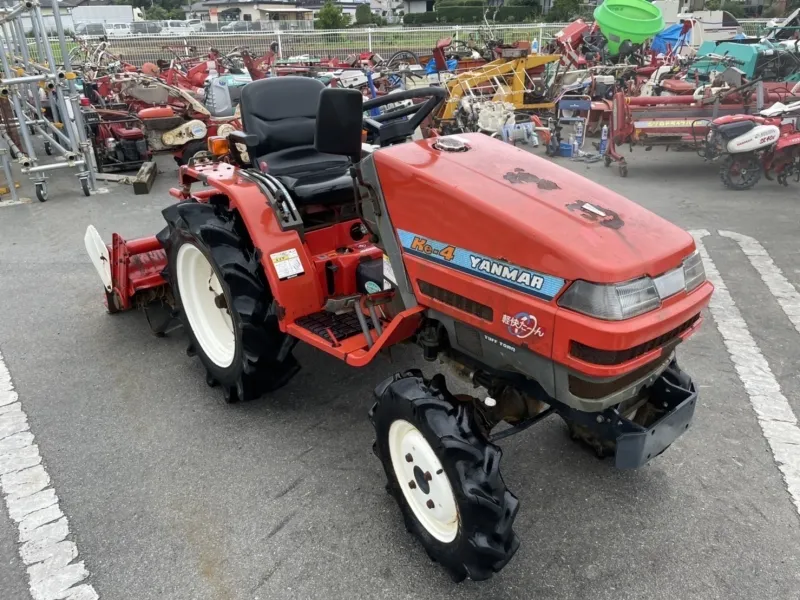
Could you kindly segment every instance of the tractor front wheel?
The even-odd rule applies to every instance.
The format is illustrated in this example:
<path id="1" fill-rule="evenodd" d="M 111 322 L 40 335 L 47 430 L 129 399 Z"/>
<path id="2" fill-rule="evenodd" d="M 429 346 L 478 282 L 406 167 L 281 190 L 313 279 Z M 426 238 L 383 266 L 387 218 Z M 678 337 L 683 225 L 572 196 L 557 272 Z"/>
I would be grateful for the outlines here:
<path id="1" fill-rule="evenodd" d="M 167 253 L 168 267 L 165 274 L 171 286 L 180 318 L 190 338 L 189 354 L 198 356 L 207 371 L 207 382 L 212 386 L 221 385 L 226 403 L 254 399 L 285 384 L 300 368 L 291 352 L 295 341 L 279 330 L 278 319 L 273 310 L 272 297 L 255 252 L 231 213 L 208 204 L 193 202 L 181 202 L 162 211 L 168 225 L 158 236 Z"/>
<path id="2" fill-rule="evenodd" d="M 375 451 L 382 463 L 388 480 L 387 489 L 398 503 L 408 530 L 418 538 L 432 560 L 441 564 L 456 582 L 466 579 L 485 580 L 504 567 L 519 547 L 519 540 L 511 528 L 518 509 L 518 500 L 506 487 L 500 473 L 501 449 L 487 441 L 475 420 L 472 404 L 459 401 L 446 390 L 442 375 L 426 381 L 417 370 L 388 379 L 376 389 L 377 401 L 369 414 L 376 433 Z"/>

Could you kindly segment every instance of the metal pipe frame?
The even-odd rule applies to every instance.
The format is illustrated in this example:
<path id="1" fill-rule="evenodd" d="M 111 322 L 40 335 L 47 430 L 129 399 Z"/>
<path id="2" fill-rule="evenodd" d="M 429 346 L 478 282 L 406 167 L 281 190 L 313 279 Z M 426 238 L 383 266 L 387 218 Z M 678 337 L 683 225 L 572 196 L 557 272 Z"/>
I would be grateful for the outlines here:
<path id="1" fill-rule="evenodd" d="M 43 112 L 41 108 L 38 109 L 32 105 L 28 102 L 28 106 L 33 109 L 38 111 L 39 120 L 33 121 L 28 121 L 31 123 L 44 124 L 55 135 L 62 141 L 61 143 L 69 144 L 70 142 L 69 138 L 57 127 L 49 120 L 44 117 Z"/>
<path id="2" fill-rule="evenodd" d="M 0 136 L 0 168 L 10 170 L 8 154 L 12 151 L 25 162 L 21 172 L 29 175 L 37 185 L 45 181 L 44 173 L 52 169 L 78 168 L 78 177 L 88 179 L 90 192 L 96 189 L 96 173 L 91 142 L 88 138 L 77 87 L 60 16 L 58 0 L 51 0 L 58 45 L 54 47 L 50 42 L 39 2 L 30 0 L 23 0 L 10 6 L 12 0 L 0 0 L 0 32 L 11 57 L 0 51 L 0 89 L 10 99 L 15 115 L 15 123 L 19 129 L 24 152 L 16 147 L 5 131 Z M 33 132 L 68 160 L 64 163 L 40 164 L 34 149 L 34 136 Z M 46 116 L 41 89 L 48 95 L 51 115 L 63 125 L 58 127 Z M 25 13 L 29 14 L 33 33 L 32 39 L 26 37 L 21 15 Z M 55 59 L 55 49 L 60 50 L 64 66 L 62 71 Z M 33 61 L 32 50 L 37 54 Z"/>
<path id="3" fill-rule="evenodd" d="M 38 133 L 48 142 L 50 143 L 52 147 L 62 155 L 66 156 L 75 154 L 70 151 L 61 145 L 40 126 L 36 125 L 35 128 Z"/>
<path id="4" fill-rule="evenodd" d="M 46 171 L 67 168 L 71 168 L 79 166 L 84 166 L 85 162 L 81 159 L 76 161 L 59 163 L 54 163 L 25 168 L 26 167 L 21 168 L 21 172 L 26 174 L 33 173 L 41 173 Z"/>

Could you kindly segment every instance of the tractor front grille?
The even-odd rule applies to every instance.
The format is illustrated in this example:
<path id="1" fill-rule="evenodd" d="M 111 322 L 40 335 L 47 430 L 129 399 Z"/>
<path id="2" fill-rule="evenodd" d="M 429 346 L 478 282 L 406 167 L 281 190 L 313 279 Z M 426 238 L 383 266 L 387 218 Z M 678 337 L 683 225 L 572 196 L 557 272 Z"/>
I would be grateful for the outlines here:
<path id="1" fill-rule="evenodd" d="M 493 312 L 492 308 L 470 299 L 425 281 L 417 280 L 418 285 L 421 293 L 426 296 L 478 317 L 487 321 L 492 321 L 493 317 Z"/>
<path id="2" fill-rule="evenodd" d="M 701 315 L 698 314 L 667 333 L 631 348 L 623 350 L 603 350 L 594 348 L 575 341 L 570 341 L 570 354 L 574 357 L 592 364 L 608 366 L 622 364 L 663 346 L 668 346 L 677 341 L 680 335 L 691 328 L 699 319 Z"/>

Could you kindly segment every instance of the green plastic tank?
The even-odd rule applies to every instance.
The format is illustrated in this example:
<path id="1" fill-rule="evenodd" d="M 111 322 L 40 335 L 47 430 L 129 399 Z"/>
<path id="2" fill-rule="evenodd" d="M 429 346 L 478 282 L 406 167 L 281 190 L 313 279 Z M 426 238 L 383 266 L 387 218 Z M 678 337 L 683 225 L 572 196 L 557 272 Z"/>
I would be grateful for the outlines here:
<path id="1" fill-rule="evenodd" d="M 660 8 L 645 0 L 606 0 L 593 11 L 594 19 L 598 24 L 600 30 L 608 41 L 607 47 L 610 54 L 616 56 L 619 52 L 620 44 L 627 40 L 634 44 L 640 44 L 651 38 L 664 29 L 665 24 Z"/>

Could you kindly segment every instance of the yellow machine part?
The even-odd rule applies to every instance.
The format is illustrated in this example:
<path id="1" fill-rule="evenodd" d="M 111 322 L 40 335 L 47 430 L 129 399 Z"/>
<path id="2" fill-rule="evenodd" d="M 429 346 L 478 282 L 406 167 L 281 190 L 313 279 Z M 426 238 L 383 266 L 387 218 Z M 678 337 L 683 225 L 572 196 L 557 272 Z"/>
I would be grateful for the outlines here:
<path id="1" fill-rule="evenodd" d="M 437 118 L 443 120 L 453 119 L 461 98 L 471 89 L 487 84 L 499 85 L 494 98 L 514 105 L 515 110 L 545 110 L 554 108 L 554 103 L 524 104 L 527 80 L 527 71 L 560 60 L 560 55 L 549 55 L 531 54 L 525 57 L 513 59 L 498 59 L 464 73 L 459 74 L 449 79 L 445 83 L 449 96 Z"/>

